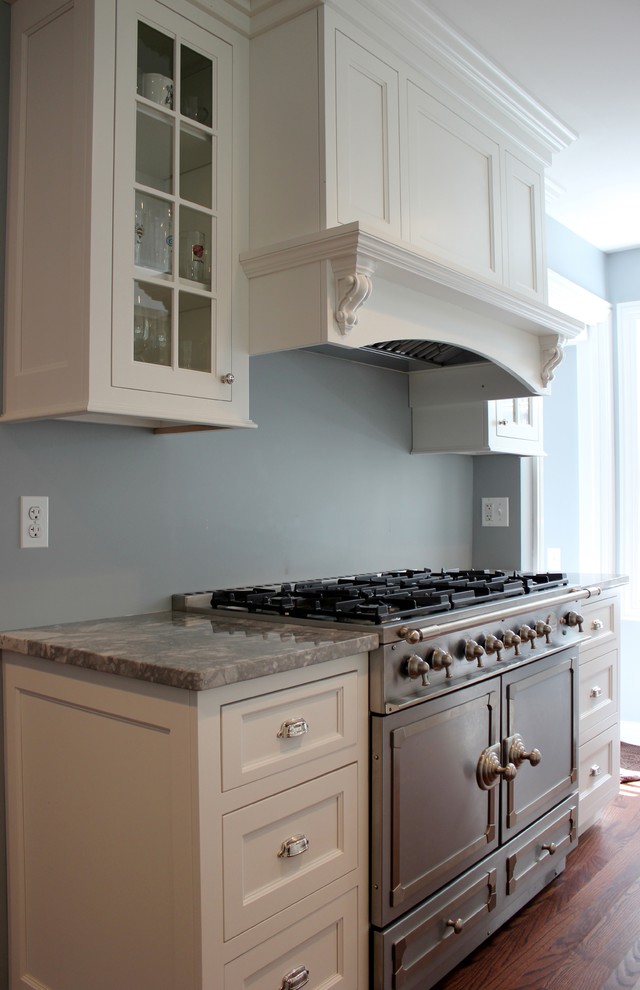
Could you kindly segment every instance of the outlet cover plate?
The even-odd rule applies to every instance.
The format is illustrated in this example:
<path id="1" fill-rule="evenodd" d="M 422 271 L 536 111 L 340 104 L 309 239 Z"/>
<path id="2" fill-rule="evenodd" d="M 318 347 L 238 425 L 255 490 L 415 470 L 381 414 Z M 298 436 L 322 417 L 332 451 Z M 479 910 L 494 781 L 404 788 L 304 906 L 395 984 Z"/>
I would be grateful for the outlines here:
<path id="1" fill-rule="evenodd" d="M 482 499 L 482 527 L 509 527 L 509 497 L 488 497 Z"/>
<path id="2" fill-rule="evenodd" d="M 49 531 L 48 506 L 49 500 L 48 496 L 20 496 L 20 547 L 25 549 L 32 548 L 48 548 Z"/>

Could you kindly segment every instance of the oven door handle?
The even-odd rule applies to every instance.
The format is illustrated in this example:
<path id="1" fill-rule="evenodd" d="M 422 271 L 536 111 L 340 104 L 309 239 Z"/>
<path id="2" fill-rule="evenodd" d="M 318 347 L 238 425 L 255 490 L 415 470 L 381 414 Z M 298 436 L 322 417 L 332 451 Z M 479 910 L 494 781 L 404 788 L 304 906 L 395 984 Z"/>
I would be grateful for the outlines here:
<path id="1" fill-rule="evenodd" d="M 465 629 L 469 626 L 469 616 L 438 625 L 434 624 L 422 628 L 414 629 L 404 625 L 398 629 L 399 638 L 405 640 L 408 644 L 413 645 L 425 639 Z M 508 608 L 503 608 L 477 617 L 484 624 L 503 621 L 513 616 L 521 615 L 526 608 L 535 604 L 537 595 L 521 596 L 518 599 L 519 604 Z M 602 594 L 602 590 L 599 586 L 590 587 L 574 588 L 553 597 L 540 600 L 540 604 L 549 607 L 596 596 Z"/>

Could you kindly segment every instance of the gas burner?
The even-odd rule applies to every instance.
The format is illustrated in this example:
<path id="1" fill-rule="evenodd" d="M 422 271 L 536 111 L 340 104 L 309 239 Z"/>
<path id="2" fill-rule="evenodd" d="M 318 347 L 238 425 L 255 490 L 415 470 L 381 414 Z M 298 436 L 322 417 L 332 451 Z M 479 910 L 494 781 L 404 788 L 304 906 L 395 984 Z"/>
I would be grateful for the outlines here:
<path id="1" fill-rule="evenodd" d="M 219 590 L 212 592 L 211 607 L 215 609 L 241 610 L 251 614 L 273 615 L 338 622 L 361 622 L 382 625 L 401 619 L 405 620 L 498 601 L 523 595 L 529 595 L 567 584 L 567 575 L 559 573 L 540 574 L 483 570 L 466 570 L 452 569 L 433 572 L 429 567 L 368 573 L 263 586 Z"/>

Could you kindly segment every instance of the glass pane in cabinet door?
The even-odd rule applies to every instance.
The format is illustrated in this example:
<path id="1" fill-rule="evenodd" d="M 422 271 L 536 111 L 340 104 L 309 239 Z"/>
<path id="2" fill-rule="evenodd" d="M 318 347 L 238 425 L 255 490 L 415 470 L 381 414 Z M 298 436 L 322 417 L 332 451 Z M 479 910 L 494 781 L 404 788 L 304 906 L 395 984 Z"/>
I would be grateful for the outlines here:
<path id="1" fill-rule="evenodd" d="M 174 43 L 173 38 L 140 21 L 138 25 L 137 74 L 137 87 L 138 95 L 160 106 L 173 109 L 174 103 Z"/>
<path id="2" fill-rule="evenodd" d="M 180 102 L 180 110 L 182 115 L 209 128 L 213 126 L 213 103 L 212 99 L 213 91 L 213 68 L 211 59 L 183 44 L 181 48 L 181 60 L 180 81 L 181 85 Z"/>
<path id="3" fill-rule="evenodd" d="M 171 365 L 171 305 L 172 295 L 169 287 L 134 281 L 134 361 L 165 366 Z"/>
<path id="4" fill-rule="evenodd" d="M 532 424 L 532 405 L 530 399 L 527 397 L 522 397 L 517 400 L 517 421 L 520 425 L 531 426 Z"/>
<path id="5" fill-rule="evenodd" d="M 173 148 L 174 118 L 140 103 L 137 108 L 136 123 L 136 182 L 169 194 L 173 193 L 174 179 Z"/>
<path id="6" fill-rule="evenodd" d="M 147 268 L 162 273 L 171 273 L 173 265 L 173 205 L 167 201 L 138 191 L 135 198 L 134 249 L 134 262 L 137 266 Z"/>
<path id="7" fill-rule="evenodd" d="M 212 284 L 212 258 L 214 257 L 215 245 L 212 241 L 212 233 L 214 229 L 211 216 L 181 205 L 180 212 L 179 258 L 179 273 L 180 277 L 197 283 L 202 287 L 209 289 Z"/>
<path id="8" fill-rule="evenodd" d="M 213 208 L 213 161 L 214 139 L 211 132 L 200 130 L 182 121 L 180 132 L 180 187 L 179 194 L 181 198 L 206 208 Z"/>
<path id="9" fill-rule="evenodd" d="M 183 292 L 179 292 L 179 336 L 178 359 L 180 368 L 209 373 L 212 369 L 211 355 L 212 351 L 212 302 L 209 297 Z"/>

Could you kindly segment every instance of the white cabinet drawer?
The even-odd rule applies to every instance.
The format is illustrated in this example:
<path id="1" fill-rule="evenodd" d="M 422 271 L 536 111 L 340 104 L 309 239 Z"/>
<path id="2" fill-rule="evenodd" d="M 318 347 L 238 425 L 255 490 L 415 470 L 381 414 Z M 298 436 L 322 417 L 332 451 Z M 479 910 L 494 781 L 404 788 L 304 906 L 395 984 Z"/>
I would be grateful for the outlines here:
<path id="1" fill-rule="evenodd" d="M 595 646 L 602 648 L 608 640 L 614 641 L 618 635 L 617 607 L 619 599 L 615 597 L 583 605 L 584 625 L 584 630 L 590 634 L 591 638 L 582 651 L 589 650 Z"/>
<path id="2" fill-rule="evenodd" d="M 223 819 L 223 875 L 230 880 L 224 884 L 224 924 L 226 940 L 255 925 L 356 868 L 358 861 L 357 834 L 357 764 L 351 765 L 225 815 Z"/>
<path id="3" fill-rule="evenodd" d="M 580 747 L 579 754 L 579 828 L 581 832 L 592 823 L 595 817 L 610 800 L 615 797 L 619 790 L 620 750 L 619 741 L 619 728 L 617 723 Z"/>
<path id="4" fill-rule="evenodd" d="M 358 943 L 357 920 L 359 915 L 356 889 L 353 889 L 287 929 L 232 961 L 225 967 L 224 990 L 279 990 L 298 968 L 302 967 L 308 971 L 308 981 L 305 985 L 306 990 L 353 990 L 357 987 L 364 987 L 364 975 L 358 980 Z"/>
<path id="5" fill-rule="evenodd" d="M 584 743 L 606 727 L 609 722 L 617 718 L 618 708 L 618 651 L 614 649 L 600 655 L 594 655 L 593 659 L 580 663 L 579 704 L 579 734 L 580 744 Z"/>
<path id="6" fill-rule="evenodd" d="M 354 745 L 357 740 L 357 673 L 353 671 L 344 674 L 224 706 L 221 712 L 222 789 L 226 791 L 292 768 Z"/>

